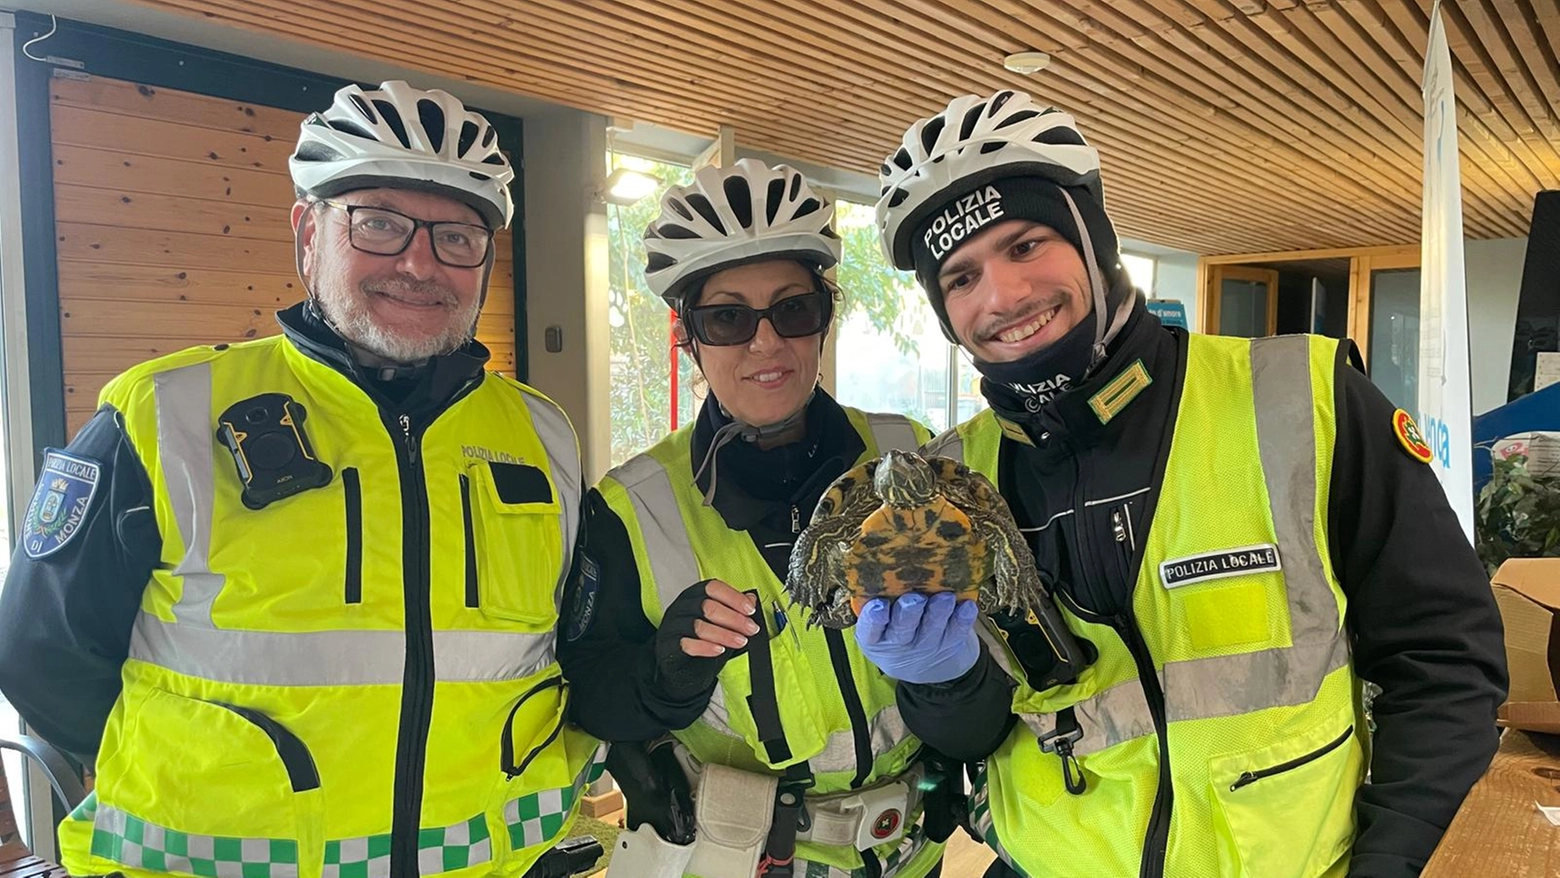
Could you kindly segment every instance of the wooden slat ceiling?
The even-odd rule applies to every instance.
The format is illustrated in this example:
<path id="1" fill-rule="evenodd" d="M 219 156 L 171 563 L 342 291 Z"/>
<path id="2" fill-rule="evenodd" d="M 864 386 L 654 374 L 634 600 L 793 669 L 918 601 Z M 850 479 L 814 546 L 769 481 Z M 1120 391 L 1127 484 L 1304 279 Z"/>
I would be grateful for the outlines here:
<path id="1" fill-rule="evenodd" d="M 962 93 L 1021 87 L 1073 113 L 1103 156 L 1108 205 L 1123 235 L 1206 254 L 1416 243 L 1420 231 L 1422 114 L 1421 83 L 1429 0 L 1117 0 L 900 0 L 877 2 L 782 0 L 699 0 L 695 2 L 450 0 L 136 0 L 146 5 L 412 66 L 587 110 L 711 136 L 721 124 L 733 126 L 740 145 L 821 164 L 873 173 L 909 123 Z M 1560 187 L 1560 0 L 1455 0 L 1444 7 L 1458 96 L 1466 231 L 1474 239 L 1525 235 L 1535 191 Z M 1032 78 L 1003 71 L 1003 56 L 1023 49 L 1049 52 L 1053 64 Z"/>

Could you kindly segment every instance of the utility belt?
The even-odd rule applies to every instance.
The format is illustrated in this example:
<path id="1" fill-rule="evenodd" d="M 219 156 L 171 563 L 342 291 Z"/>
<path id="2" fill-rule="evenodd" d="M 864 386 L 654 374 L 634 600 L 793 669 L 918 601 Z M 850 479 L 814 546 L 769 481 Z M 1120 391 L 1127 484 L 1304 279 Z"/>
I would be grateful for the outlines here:
<path id="1" fill-rule="evenodd" d="M 926 805 L 928 768 L 919 761 L 899 776 L 859 789 L 816 795 L 805 792 L 812 780 L 805 768 L 779 775 L 750 772 L 721 765 L 699 763 L 679 742 L 660 745 L 675 758 L 680 777 L 689 785 L 694 811 L 689 832 L 683 838 L 664 838 L 648 820 L 623 834 L 607 878 L 679 878 L 687 872 L 706 878 L 783 878 L 793 875 L 796 842 L 866 850 L 902 839 Z M 636 824 L 633 796 L 629 797 L 629 824 Z"/>

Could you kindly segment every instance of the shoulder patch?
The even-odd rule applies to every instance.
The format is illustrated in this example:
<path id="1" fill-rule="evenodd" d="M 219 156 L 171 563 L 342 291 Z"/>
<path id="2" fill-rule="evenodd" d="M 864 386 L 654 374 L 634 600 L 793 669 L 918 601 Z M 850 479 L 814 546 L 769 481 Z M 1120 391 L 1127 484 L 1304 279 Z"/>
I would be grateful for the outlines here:
<path id="1" fill-rule="evenodd" d="M 1402 447 L 1413 458 L 1422 463 L 1429 463 L 1435 454 L 1426 442 L 1411 415 L 1403 409 L 1397 409 L 1393 415 L 1393 430 Z"/>
<path id="2" fill-rule="evenodd" d="M 38 560 L 58 552 L 79 532 L 94 499 L 101 474 L 101 466 L 97 462 L 50 449 L 46 454 L 44 465 L 22 526 L 23 547 L 28 557 Z"/>
<path id="3" fill-rule="evenodd" d="M 598 563 L 587 554 L 581 552 L 580 558 L 579 582 L 570 605 L 566 629 L 564 633 L 567 641 L 572 642 L 582 637 L 589 628 L 597 605 L 597 592 L 599 588 L 600 572 Z"/>

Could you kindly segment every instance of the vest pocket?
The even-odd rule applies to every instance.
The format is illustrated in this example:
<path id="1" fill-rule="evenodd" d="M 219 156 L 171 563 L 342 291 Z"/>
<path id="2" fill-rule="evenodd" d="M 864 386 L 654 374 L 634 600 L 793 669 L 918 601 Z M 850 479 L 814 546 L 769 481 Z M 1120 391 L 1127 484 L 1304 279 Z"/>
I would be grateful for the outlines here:
<path id="1" fill-rule="evenodd" d="M 560 505 L 544 471 L 528 467 L 526 486 L 548 488 L 529 494 L 517 494 L 512 485 L 499 486 L 489 461 L 476 461 L 469 464 L 462 480 L 463 512 L 469 508 L 470 522 L 466 564 L 467 582 L 467 606 L 475 606 L 491 618 L 522 623 L 529 627 L 551 626 L 557 619 L 555 593 L 563 572 L 563 537 Z"/>
<path id="2" fill-rule="evenodd" d="M 115 753 L 114 763 L 101 765 L 92 845 L 93 855 L 133 869 L 203 875 L 247 874 L 263 865 L 268 878 L 289 878 L 317 870 L 323 855 L 323 816 L 319 774 L 307 746 L 280 723 L 258 711 L 236 705 L 201 700 L 149 688 L 138 698 L 127 695 L 126 713 L 135 716 L 134 728 Z"/>
<path id="3" fill-rule="evenodd" d="M 1356 736 L 1351 714 L 1349 722 L 1324 724 L 1302 735 L 1259 750 L 1211 759 L 1210 778 L 1217 811 L 1229 829 L 1220 840 L 1221 874 L 1283 878 L 1305 878 L 1328 874 L 1342 865 L 1354 839 L 1354 798 L 1364 774 L 1364 751 Z"/>
<path id="4" fill-rule="evenodd" d="M 816 682 L 800 639 L 810 637 L 824 638 L 824 628 L 815 628 L 802 632 L 803 624 L 798 622 L 779 634 L 770 636 L 768 679 L 754 679 L 765 670 L 753 661 L 752 648 L 727 663 L 720 673 L 719 705 L 713 701 L 704 718 L 722 717 L 733 733 L 745 741 L 761 764 L 778 769 L 812 758 L 821 752 L 828 742 Z M 783 747 L 774 746 L 774 741 L 765 741 L 755 713 L 761 716 L 771 709 L 777 711 L 783 738 Z M 853 759 L 850 766 L 813 767 L 817 770 L 855 770 Z M 710 755 L 693 748 L 701 759 L 726 763 L 727 759 L 706 759 Z M 827 647 L 820 643 L 815 654 L 827 655 Z"/>
<path id="5" fill-rule="evenodd" d="M 501 734 L 499 766 L 502 772 L 496 800 L 488 811 L 493 830 L 508 844 L 501 844 L 498 850 L 513 853 L 544 844 L 559 834 L 572 811 L 578 791 L 570 774 L 566 749 L 559 737 L 571 733 L 565 726 L 567 685 L 555 665 L 539 680 L 526 688 L 508 712 Z"/>
<path id="6" fill-rule="evenodd" d="M 349 467 L 342 470 L 341 475 L 344 491 L 344 502 L 346 534 L 344 599 L 346 604 L 360 604 L 362 600 L 363 528 L 361 487 L 358 469 Z"/>

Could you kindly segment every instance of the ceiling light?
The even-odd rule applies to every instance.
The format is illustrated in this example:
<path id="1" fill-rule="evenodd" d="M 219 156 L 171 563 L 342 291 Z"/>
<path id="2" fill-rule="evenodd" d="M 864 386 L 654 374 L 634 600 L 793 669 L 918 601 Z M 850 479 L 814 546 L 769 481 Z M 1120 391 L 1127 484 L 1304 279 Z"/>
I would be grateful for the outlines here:
<path id="1" fill-rule="evenodd" d="M 604 182 L 604 200 L 622 206 L 630 206 L 651 194 L 660 186 L 661 182 L 658 178 L 645 172 L 625 167 L 619 167 L 611 172 Z"/>
<path id="2" fill-rule="evenodd" d="M 1036 73 L 1046 68 L 1049 64 L 1051 59 L 1048 53 L 1037 51 L 1027 51 L 1007 55 L 1004 60 L 1004 68 L 1011 72 L 1028 75 Z"/>

